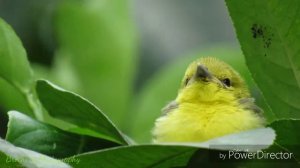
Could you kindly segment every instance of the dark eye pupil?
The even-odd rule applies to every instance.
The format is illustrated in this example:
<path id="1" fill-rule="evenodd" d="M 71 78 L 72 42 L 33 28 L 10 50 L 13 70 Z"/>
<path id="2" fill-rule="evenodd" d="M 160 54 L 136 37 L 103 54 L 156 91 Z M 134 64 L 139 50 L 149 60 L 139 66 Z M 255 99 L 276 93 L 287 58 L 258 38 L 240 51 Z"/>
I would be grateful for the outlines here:
<path id="1" fill-rule="evenodd" d="M 225 84 L 225 85 L 229 87 L 231 84 L 230 79 L 226 78 L 221 81 Z"/>

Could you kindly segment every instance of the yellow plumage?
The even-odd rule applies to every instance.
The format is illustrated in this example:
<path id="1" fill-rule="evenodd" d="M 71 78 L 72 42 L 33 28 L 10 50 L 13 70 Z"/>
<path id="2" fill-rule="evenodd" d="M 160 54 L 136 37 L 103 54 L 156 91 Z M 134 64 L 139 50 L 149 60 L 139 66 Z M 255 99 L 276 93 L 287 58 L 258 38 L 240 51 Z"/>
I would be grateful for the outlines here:
<path id="1" fill-rule="evenodd" d="M 254 104 L 254 99 L 250 97 L 250 95 L 246 85 L 238 73 L 225 63 L 215 58 L 210 57 L 206 57 L 195 61 L 189 65 L 183 78 L 181 87 L 178 93 L 176 100 L 172 102 L 163 110 L 165 114 L 156 120 L 153 132 L 154 142 L 199 142 L 228 134 L 261 127 L 264 125 L 264 120 L 260 113 L 260 109 Z"/>

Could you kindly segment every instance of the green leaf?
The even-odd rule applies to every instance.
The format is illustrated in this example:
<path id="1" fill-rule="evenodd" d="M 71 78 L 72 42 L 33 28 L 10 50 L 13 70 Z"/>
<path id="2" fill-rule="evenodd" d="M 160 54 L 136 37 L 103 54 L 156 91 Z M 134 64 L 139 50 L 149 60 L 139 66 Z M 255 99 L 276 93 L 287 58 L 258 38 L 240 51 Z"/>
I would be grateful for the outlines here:
<path id="1" fill-rule="evenodd" d="M 5 111 L 5 115 L 7 115 L 6 112 L 12 109 L 24 112 L 26 114 L 31 116 L 33 115 L 31 110 L 26 100 L 26 99 L 18 90 L 5 80 L 1 78 L 0 79 L 0 107 L 4 109 L 2 110 Z"/>
<path id="2" fill-rule="evenodd" d="M 275 121 L 268 126 L 272 127 L 275 131 L 277 136 L 275 143 L 275 144 L 280 146 L 282 148 L 287 150 L 288 151 L 293 153 L 293 155 L 298 162 L 300 163 L 300 149 L 299 151 L 300 145 L 300 136 L 299 132 L 300 128 L 300 120 L 277 120 L 279 121 Z"/>
<path id="3" fill-rule="evenodd" d="M 166 167 L 185 166 L 192 155 L 197 149 L 193 147 L 177 146 L 155 145 L 142 145 L 138 146 L 127 146 L 123 147 L 113 148 L 106 150 L 95 152 L 87 153 L 74 157 L 80 160 L 79 164 L 73 164 L 72 166 L 75 168 L 83 168 L 87 167 L 94 168 L 92 167 L 118 168 L 127 167 L 134 168 L 157 167 L 162 167 L 163 164 L 165 168 Z"/>
<path id="4" fill-rule="evenodd" d="M 229 46 L 224 46 L 220 47 L 216 46 L 207 51 L 203 51 L 199 54 L 183 57 L 173 62 L 172 62 L 163 69 L 153 76 L 148 82 L 142 89 L 141 93 L 137 97 L 137 101 L 132 108 L 131 112 L 131 124 L 129 132 L 132 137 L 139 142 L 149 142 L 151 138 L 151 130 L 154 126 L 155 119 L 161 115 L 161 109 L 169 102 L 175 99 L 179 88 L 181 80 L 183 76 L 188 65 L 193 61 L 201 57 L 207 56 L 211 56 L 216 57 L 226 62 L 235 68 L 244 78 L 247 82 L 258 105 L 264 109 L 266 116 L 269 121 L 273 120 L 273 116 L 269 111 L 266 104 L 262 98 L 259 90 L 254 83 L 244 62 L 244 59 L 241 52 L 237 49 Z"/>
<path id="5" fill-rule="evenodd" d="M 87 100 L 73 93 L 64 90 L 48 82 L 40 79 L 37 83 L 36 89 L 41 102 L 51 116 L 57 119 L 73 124 L 73 127 L 68 129 L 68 131 L 74 132 L 79 134 L 88 135 L 115 142 L 122 144 L 128 144 L 122 135 L 122 134 L 106 116 L 97 107 L 92 104 Z"/>
<path id="6" fill-rule="evenodd" d="M 21 113 L 15 111 L 11 111 L 7 114 L 9 115 L 8 132 L 7 130 L 6 140 L 19 147 L 26 148 L 44 154 L 58 158 L 62 158 L 89 151 L 94 150 L 110 147 L 117 146 L 117 144 L 86 136 L 81 136 L 77 134 L 73 134 L 59 129 L 32 119 L 25 115 Z"/>
<path id="7" fill-rule="evenodd" d="M 207 151 L 209 147 L 216 150 L 232 149 L 231 145 L 245 145 L 262 144 L 262 146 L 258 146 L 257 149 L 266 148 L 273 143 L 275 137 L 274 130 L 268 128 L 255 129 L 257 130 L 246 131 L 238 134 L 234 134 L 218 138 L 202 143 L 191 143 L 157 144 L 139 145 L 118 147 L 109 149 L 103 150 L 82 154 L 75 156 L 75 158 L 80 160 L 79 164 L 72 164 L 75 168 L 94 167 L 102 167 L 111 168 L 126 167 L 137 168 L 154 167 L 156 168 L 161 167 L 163 168 L 168 167 L 172 167 L 185 166 L 188 162 L 191 157 L 196 150 L 203 152 Z M 262 140 L 262 135 L 264 137 Z"/>
<path id="8" fill-rule="evenodd" d="M 1 62 L 0 71 L 1 84 L 0 91 L 1 93 L 0 98 L 1 104 L 7 109 L 12 109 L 12 108 L 21 110 L 26 111 L 27 114 L 32 115 L 32 111 L 28 110 L 28 106 L 26 100 L 23 96 L 30 91 L 33 82 L 32 77 L 33 76 L 26 56 L 26 52 L 23 47 L 21 42 L 13 30 L 5 21 L 0 18 L 0 64 Z M 10 83 L 9 84 L 14 87 L 11 87 L 6 83 Z M 11 91 L 11 94 L 8 94 L 8 91 Z M 5 82 L 1 80 L 4 78 Z"/>
<path id="9" fill-rule="evenodd" d="M 0 71 L 0 77 L 4 78 L 6 80 L 15 87 L 24 93 L 29 92 L 30 88 L 32 87 L 33 81 L 33 77 L 32 72 L 30 68 L 29 63 L 26 56 L 26 52 L 22 45 L 21 41 L 20 40 L 15 33 L 12 28 L 1 19 L 0 20 L 0 64 L 1 62 Z"/>
<path id="10" fill-rule="evenodd" d="M 264 95 L 273 112 L 278 119 L 287 118 L 300 118 L 300 59 L 299 55 L 300 47 L 300 21 L 299 23 L 300 14 L 299 9 L 300 1 L 294 0 L 285 0 L 287 1 L 275 0 L 264 1 L 260 0 L 245 1 L 233 0 L 226 0 L 227 5 L 236 30 L 236 32 L 248 65 L 254 79 L 260 88 Z"/>
<path id="11" fill-rule="evenodd" d="M 22 45 L 20 40 L 15 33 L 11 27 L 7 24 L 0 18 L 0 64 L 1 62 L 0 71 L 0 78 L 4 79 L 19 91 L 26 100 L 27 103 L 38 120 L 43 120 L 43 113 L 34 91 L 34 79 L 32 71 L 31 71 L 29 63 L 26 56 L 26 52 Z M 0 92 L 3 88 L 0 88 Z M 13 97 L 17 100 L 18 98 Z M 15 106 L 19 106 L 18 104 Z"/>
<path id="12" fill-rule="evenodd" d="M 58 160 L 56 160 L 50 157 L 40 154 L 36 152 L 17 147 L 14 146 L 8 142 L 3 140 L 0 137 L 0 163 L 1 167 L 7 167 L 7 168 L 23 166 L 27 168 L 54 168 L 52 167 L 61 168 L 70 168 L 70 166 Z"/>
<path id="13" fill-rule="evenodd" d="M 131 16 L 128 0 L 118 1 L 114 0 L 110 1 L 88 0 L 86 1 L 64 1 L 59 7 L 55 21 L 57 30 L 57 35 L 60 46 L 60 51 L 68 56 L 73 66 L 77 76 L 83 89 L 79 93 L 93 102 L 103 110 L 113 122 L 120 126 L 127 123 L 126 113 L 131 99 L 136 56 L 135 52 L 136 44 L 133 20 Z"/>

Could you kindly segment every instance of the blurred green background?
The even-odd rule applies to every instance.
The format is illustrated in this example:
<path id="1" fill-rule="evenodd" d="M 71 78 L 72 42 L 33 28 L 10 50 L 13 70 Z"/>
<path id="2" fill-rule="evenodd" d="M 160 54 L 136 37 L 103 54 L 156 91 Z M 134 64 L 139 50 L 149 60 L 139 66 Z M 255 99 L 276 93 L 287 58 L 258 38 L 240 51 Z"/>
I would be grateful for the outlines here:
<path id="1" fill-rule="evenodd" d="M 167 103 L 176 97 L 178 87 L 186 67 L 193 60 L 201 56 L 214 56 L 226 61 L 236 68 L 246 79 L 259 105 L 266 111 L 268 110 L 246 67 L 227 9 L 224 1 L 196 0 L 183 1 L 177 0 L 152 1 L 140 0 L 53 0 L 0 0 L 0 17 L 10 24 L 21 39 L 26 50 L 36 78 L 45 78 L 67 89 L 75 92 L 87 98 L 96 105 L 123 131 L 139 142 L 149 142 L 151 138 L 151 129 L 154 125 L 154 121 L 160 114 L 160 109 Z M 5 137 L 7 119 L 6 112 L 13 109 L 29 114 L 33 114 L 23 97 L 2 79 L 0 79 L 0 110 L 1 119 L 0 136 Z M 266 116 L 268 121 L 272 120 L 274 116 Z"/>

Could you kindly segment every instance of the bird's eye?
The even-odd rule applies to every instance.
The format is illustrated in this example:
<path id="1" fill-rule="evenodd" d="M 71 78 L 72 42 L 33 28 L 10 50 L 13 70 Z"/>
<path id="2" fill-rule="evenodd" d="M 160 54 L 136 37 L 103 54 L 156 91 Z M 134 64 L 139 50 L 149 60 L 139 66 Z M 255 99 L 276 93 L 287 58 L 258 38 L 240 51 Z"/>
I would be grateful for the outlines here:
<path id="1" fill-rule="evenodd" d="M 185 87 L 188 83 L 190 79 L 191 78 L 186 78 L 184 83 L 185 85 Z"/>
<path id="2" fill-rule="evenodd" d="M 231 82 L 229 78 L 226 78 L 221 81 L 228 87 L 229 87 L 231 86 Z"/>

